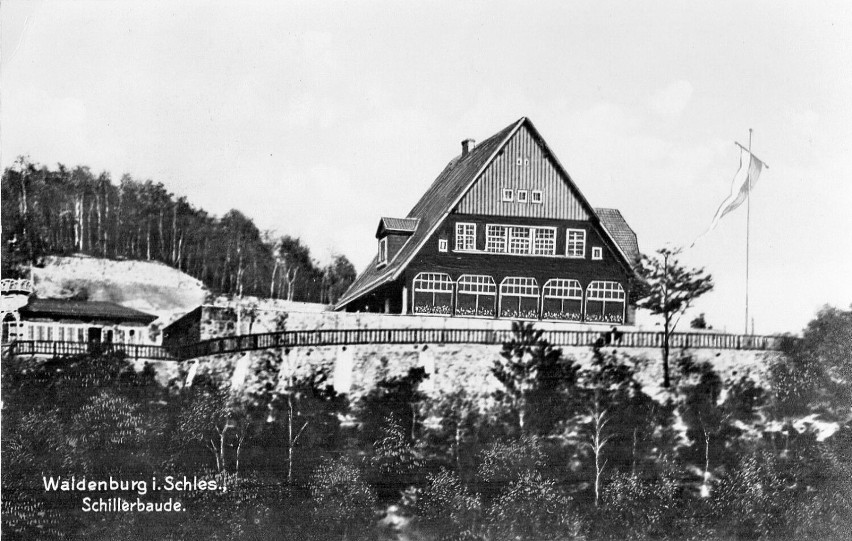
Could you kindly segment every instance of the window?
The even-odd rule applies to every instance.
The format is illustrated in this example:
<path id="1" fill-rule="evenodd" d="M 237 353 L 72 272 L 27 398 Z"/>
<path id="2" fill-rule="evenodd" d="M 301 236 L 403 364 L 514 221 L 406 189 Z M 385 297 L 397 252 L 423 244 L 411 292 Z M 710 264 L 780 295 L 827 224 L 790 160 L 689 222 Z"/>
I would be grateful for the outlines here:
<path id="1" fill-rule="evenodd" d="M 447 239 L 439 239 L 438 244 L 438 248 L 440 252 L 447 252 L 448 248 L 448 243 Z"/>
<path id="2" fill-rule="evenodd" d="M 513 201 L 513 190 L 511 189 L 503 189 L 502 192 L 502 201 L 506 202 L 510 202 Z"/>
<path id="3" fill-rule="evenodd" d="M 528 194 L 527 190 L 518 190 L 517 193 L 517 202 L 520 203 L 527 203 L 528 199 Z"/>
<path id="4" fill-rule="evenodd" d="M 626 294 L 620 283 L 611 281 L 593 281 L 588 286 L 586 292 L 586 309 L 585 318 L 587 322 L 623 323 Z"/>
<path id="5" fill-rule="evenodd" d="M 463 275 L 458 279 L 456 302 L 456 315 L 480 316 L 494 317 L 497 288 L 495 281 L 491 276 L 483 275 Z"/>
<path id="6" fill-rule="evenodd" d="M 533 231 L 534 236 L 533 253 L 535 255 L 555 255 L 556 241 L 556 228 L 534 228 Z"/>
<path id="7" fill-rule="evenodd" d="M 535 204 L 541 204 L 543 201 L 543 195 L 542 191 L 538 190 L 534 190 L 531 194 L 531 202 Z"/>
<path id="8" fill-rule="evenodd" d="M 508 249 L 508 253 L 513 254 L 530 254 L 530 232 L 531 228 L 527 227 L 509 227 L 508 230 L 509 234 Z"/>
<path id="9" fill-rule="evenodd" d="M 603 259 L 602 248 L 600 247 L 593 247 L 592 250 L 592 259 L 595 260 L 601 260 Z"/>
<path id="10" fill-rule="evenodd" d="M 572 321 L 582 321 L 582 302 L 583 294 L 581 286 L 578 280 L 570 279 L 550 279 L 544 284 L 542 296 L 542 319 L 548 319 Z"/>
<path id="11" fill-rule="evenodd" d="M 383 237 L 385 238 L 380 239 L 378 243 L 378 258 L 377 263 L 379 266 L 387 264 L 387 237 Z"/>
<path id="12" fill-rule="evenodd" d="M 420 273 L 413 279 L 413 288 L 412 301 L 414 313 L 429 314 L 439 314 L 450 315 L 452 310 L 453 288 L 454 283 L 446 273 Z"/>
<path id="13" fill-rule="evenodd" d="M 567 229 L 567 237 L 566 256 L 572 258 L 585 258 L 585 240 L 586 234 L 585 230 L 571 229 Z"/>
<path id="14" fill-rule="evenodd" d="M 500 225 L 492 225 L 490 224 L 486 226 L 486 251 L 494 253 L 504 253 L 506 250 L 507 227 Z"/>
<path id="15" fill-rule="evenodd" d="M 507 277 L 501 282 L 500 289 L 500 317 L 527 319 L 537 319 L 539 315 L 538 303 L 539 299 L 539 290 L 537 282 L 534 278 L 526 277 Z"/>
<path id="16" fill-rule="evenodd" d="M 471 223 L 456 223 L 456 238 L 455 251 L 474 251 L 476 248 L 476 225 Z"/>
<path id="17" fill-rule="evenodd" d="M 623 301 L 625 298 L 625 294 L 623 288 L 619 283 L 610 281 L 592 281 L 587 288 L 587 296 L 589 300 L 600 300 L 604 301 L 611 300 L 619 300 Z"/>
<path id="18" fill-rule="evenodd" d="M 547 227 L 512 226 L 488 224 L 486 228 L 486 251 L 492 253 L 506 253 L 516 255 L 555 255 L 556 243 L 556 228 Z"/>

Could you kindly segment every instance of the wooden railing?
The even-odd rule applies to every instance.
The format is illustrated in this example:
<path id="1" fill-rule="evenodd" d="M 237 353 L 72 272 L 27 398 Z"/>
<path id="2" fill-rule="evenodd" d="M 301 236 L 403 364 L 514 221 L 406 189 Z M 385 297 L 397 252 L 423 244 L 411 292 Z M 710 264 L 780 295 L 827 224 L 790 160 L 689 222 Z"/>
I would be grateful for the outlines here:
<path id="1" fill-rule="evenodd" d="M 290 331 L 216 338 L 171 349 L 176 356 L 185 359 L 211 355 L 274 348 L 288 348 L 310 346 L 338 346 L 368 344 L 468 344 L 499 345 L 511 340 L 514 334 L 509 330 L 473 329 L 355 329 L 351 330 L 316 330 Z M 636 331 L 621 332 L 614 335 L 602 331 L 554 330 L 544 331 L 543 338 L 553 345 L 560 347 L 578 346 L 587 347 L 603 341 L 604 345 L 615 347 L 663 347 L 663 334 L 658 332 Z M 674 349 L 689 348 L 758 350 L 779 350 L 784 337 L 698 333 L 676 333 L 671 336 L 670 347 Z"/>
<path id="2" fill-rule="evenodd" d="M 39 341 L 18 341 L 8 345 L 12 355 L 47 355 L 60 356 L 75 355 L 94 351 L 109 352 L 123 351 L 128 358 L 169 361 L 190 359 L 205 356 L 277 348 L 362 345 L 367 344 L 467 344 L 500 345 L 511 340 L 514 334 L 509 330 L 471 329 L 352 329 L 348 330 L 306 330 L 244 335 L 218 338 L 185 345 L 167 347 L 146 345 Z M 543 338 L 556 347 L 588 347 L 596 344 L 614 348 L 663 347 L 663 334 L 658 332 L 634 331 L 613 333 L 589 330 L 553 330 L 543 332 Z M 674 349 L 688 348 L 693 349 L 779 350 L 784 337 L 697 333 L 676 333 L 671 336 L 670 347 Z"/>
<path id="3" fill-rule="evenodd" d="M 128 359 L 167 361 L 174 361 L 179 360 L 163 346 L 114 343 L 46 341 L 15 341 L 4 345 L 4 350 L 8 348 L 8 355 L 30 355 L 59 357 L 95 353 L 112 353 L 123 352 Z"/>

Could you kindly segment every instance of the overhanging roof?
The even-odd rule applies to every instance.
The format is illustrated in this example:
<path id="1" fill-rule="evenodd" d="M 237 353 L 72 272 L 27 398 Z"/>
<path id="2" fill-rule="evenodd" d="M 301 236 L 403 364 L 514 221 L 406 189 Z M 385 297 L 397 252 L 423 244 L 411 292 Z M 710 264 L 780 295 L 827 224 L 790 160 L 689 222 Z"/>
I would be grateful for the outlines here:
<path id="1" fill-rule="evenodd" d="M 640 257 L 640 253 L 636 234 L 628 224 L 618 209 L 604 208 L 595 208 L 596 213 L 600 219 L 602 224 L 615 242 L 633 263 Z"/>
<path id="2" fill-rule="evenodd" d="M 157 316 L 119 305 L 115 303 L 102 301 L 91 301 L 64 299 L 45 299 L 31 298 L 26 306 L 22 307 L 19 311 L 22 319 L 33 318 L 74 319 L 84 321 L 105 320 L 117 323 L 128 322 L 148 324 L 155 320 Z"/>

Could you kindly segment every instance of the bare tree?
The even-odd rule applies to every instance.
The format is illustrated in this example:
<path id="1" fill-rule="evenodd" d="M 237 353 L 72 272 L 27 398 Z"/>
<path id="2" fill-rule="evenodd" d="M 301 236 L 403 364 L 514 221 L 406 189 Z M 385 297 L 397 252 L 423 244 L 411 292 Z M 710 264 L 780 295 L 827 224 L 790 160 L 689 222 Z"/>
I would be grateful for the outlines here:
<path id="1" fill-rule="evenodd" d="M 285 281 L 287 290 L 287 297 L 286 297 L 288 301 L 293 301 L 295 290 L 295 284 L 298 273 L 298 267 L 289 268 L 285 265 L 283 273 L 283 277 Z"/>

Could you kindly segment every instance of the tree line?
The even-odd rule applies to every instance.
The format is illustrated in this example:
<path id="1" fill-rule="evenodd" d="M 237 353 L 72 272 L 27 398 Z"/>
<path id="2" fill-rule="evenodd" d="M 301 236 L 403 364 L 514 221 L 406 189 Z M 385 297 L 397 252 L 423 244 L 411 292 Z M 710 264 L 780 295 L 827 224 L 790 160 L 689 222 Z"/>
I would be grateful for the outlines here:
<path id="1" fill-rule="evenodd" d="M 136 179 L 125 173 L 116 184 L 108 172 L 94 173 L 86 165 L 69 168 L 61 164 L 52 169 L 20 157 L 2 173 L 2 275 L 8 277 L 23 274 L 30 265 L 39 265 L 45 256 L 80 253 L 107 258 L 124 258 L 162 262 L 195 277 L 216 293 L 281 298 L 289 300 L 334 303 L 355 278 L 355 269 L 344 255 L 335 255 L 330 265 L 322 266 L 313 259 L 309 248 L 299 238 L 260 231 L 251 218 L 234 209 L 219 218 L 191 204 L 186 197 L 176 197 L 162 183 Z"/>

